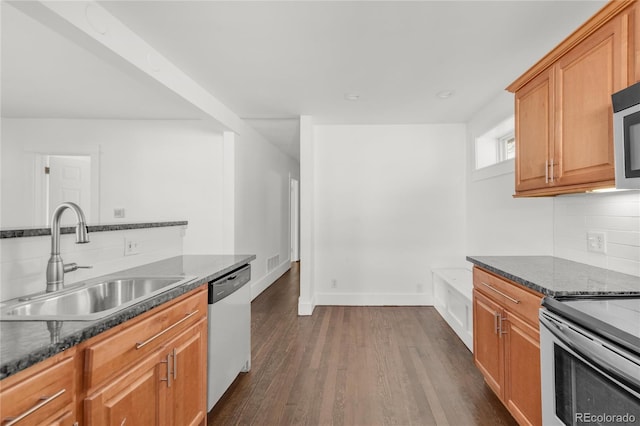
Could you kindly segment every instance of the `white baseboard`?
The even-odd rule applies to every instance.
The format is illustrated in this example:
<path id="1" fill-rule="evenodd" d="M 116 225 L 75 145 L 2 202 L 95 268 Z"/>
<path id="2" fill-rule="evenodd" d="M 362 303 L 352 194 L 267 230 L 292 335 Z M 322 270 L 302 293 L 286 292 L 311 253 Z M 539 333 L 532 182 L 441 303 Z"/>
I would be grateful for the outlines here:
<path id="1" fill-rule="evenodd" d="M 431 295 L 425 294 L 390 294 L 386 293 L 382 294 L 368 293 L 320 293 L 315 295 L 316 305 L 354 306 L 431 306 L 433 303 Z"/>
<path id="2" fill-rule="evenodd" d="M 316 305 L 315 301 L 313 300 L 308 301 L 304 301 L 300 298 L 299 297 L 298 308 L 298 315 L 301 316 L 311 316 Z"/>
<path id="3" fill-rule="evenodd" d="M 291 262 L 287 259 L 275 268 L 269 273 L 264 276 L 251 284 L 251 300 L 255 299 L 259 295 L 291 268 Z"/>

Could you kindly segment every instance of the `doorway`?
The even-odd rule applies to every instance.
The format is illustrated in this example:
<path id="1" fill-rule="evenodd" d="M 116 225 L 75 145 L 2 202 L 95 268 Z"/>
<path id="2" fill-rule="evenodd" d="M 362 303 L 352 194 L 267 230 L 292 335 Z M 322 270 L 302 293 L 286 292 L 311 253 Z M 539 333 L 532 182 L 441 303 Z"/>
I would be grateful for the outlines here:
<path id="1" fill-rule="evenodd" d="M 50 226 L 51 217 L 55 208 L 63 202 L 72 202 L 78 204 L 83 210 L 87 221 L 92 221 L 91 209 L 92 205 L 91 198 L 91 157 L 82 155 L 43 155 L 41 159 L 41 170 L 43 181 L 42 190 L 39 198 L 44 211 L 44 225 Z M 75 225 L 75 218 L 70 215 L 62 215 L 61 220 L 61 226 Z"/>

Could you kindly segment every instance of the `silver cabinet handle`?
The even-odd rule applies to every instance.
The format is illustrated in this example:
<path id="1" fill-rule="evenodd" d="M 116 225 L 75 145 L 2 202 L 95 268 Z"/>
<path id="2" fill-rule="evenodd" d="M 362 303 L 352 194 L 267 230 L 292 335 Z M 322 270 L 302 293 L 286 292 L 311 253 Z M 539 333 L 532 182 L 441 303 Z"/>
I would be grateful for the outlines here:
<path id="1" fill-rule="evenodd" d="M 500 291 L 488 284 L 484 282 L 481 282 L 481 285 L 482 284 L 494 292 L 506 298 L 512 302 L 519 305 L 520 301 Z"/>
<path id="2" fill-rule="evenodd" d="M 173 360 L 173 374 L 174 382 L 177 378 L 177 349 L 174 348 L 172 352 Z"/>
<path id="3" fill-rule="evenodd" d="M 549 161 L 547 160 L 545 160 L 545 183 L 549 183 L 549 176 L 548 172 L 549 166 Z"/>
<path id="4" fill-rule="evenodd" d="M 167 387 L 171 387 L 171 364 L 169 360 L 169 358 L 173 355 L 169 354 L 168 353 L 166 360 L 163 360 L 159 362 L 162 363 L 166 363 L 167 365 L 167 378 L 165 379 L 160 379 L 160 381 L 166 381 L 167 383 Z"/>
<path id="5" fill-rule="evenodd" d="M 554 161 L 552 157 L 551 162 L 551 167 L 550 180 L 553 184 L 554 180 Z"/>
<path id="6" fill-rule="evenodd" d="M 507 320 L 506 319 L 505 317 L 501 317 L 500 320 L 500 336 L 507 334 L 507 332 L 503 327 L 503 321 Z"/>
<path id="7" fill-rule="evenodd" d="M 495 314 L 494 312 L 494 333 L 497 335 L 499 335 L 500 329 L 500 313 L 496 312 Z"/>
<path id="8" fill-rule="evenodd" d="M 187 320 L 194 315 L 198 313 L 198 309 L 186 315 L 183 319 L 182 319 L 170 326 L 148 339 L 143 342 L 136 342 L 136 349 L 139 349 L 145 346 L 151 342 L 164 334 L 182 323 Z"/>
<path id="9" fill-rule="evenodd" d="M 44 396 L 40 398 L 41 401 L 23 413 L 16 417 L 8 417 L 3 420 L 3 426 L 9 426 L 14 425 L 41 408 L 45 405 L 62 395 L 67 389 L 62 389 L 55 394 L 49 397 Z"/>

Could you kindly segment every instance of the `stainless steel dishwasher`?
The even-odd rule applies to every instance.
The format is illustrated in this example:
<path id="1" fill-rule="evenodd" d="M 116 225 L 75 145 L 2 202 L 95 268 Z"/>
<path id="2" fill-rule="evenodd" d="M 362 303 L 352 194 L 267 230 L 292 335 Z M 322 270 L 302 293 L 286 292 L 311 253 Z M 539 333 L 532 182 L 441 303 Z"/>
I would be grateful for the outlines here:
<path id="1" fill-rule="evenodd" d="M 250 330 L 251 326 L 251 297 L 250 286 L 246 285 L 250 280 L 251 276 L 250 265 L 245 265 L 209 283 L 208 328 L 208 389 L 207 404 L 209 412 L 235 379 L 239 373 L 249 371 L 251 364 Z"/>

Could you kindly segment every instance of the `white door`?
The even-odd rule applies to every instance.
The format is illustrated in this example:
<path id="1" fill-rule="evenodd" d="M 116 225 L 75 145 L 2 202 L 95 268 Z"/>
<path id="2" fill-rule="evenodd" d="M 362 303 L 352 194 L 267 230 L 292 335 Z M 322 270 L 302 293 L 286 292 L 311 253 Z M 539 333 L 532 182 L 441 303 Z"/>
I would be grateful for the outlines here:
<path id="1" fill-rule="evenodd" d="M 91 158 L 88 156 L 64 156 L 52 155 L 48 157 L 48 178 L 48 216 L 48 225 L 50 225 L 51 216 L 55 208 L 62 202 L 73 202 L 79 205 L 82 209 L 88 222 L 90 222 L 91 212 Z M 61 219 L 61 225 L 68 226 L 72 226 L 76 224 L 76 220 L 74 214 L 64 213 Z"/>

